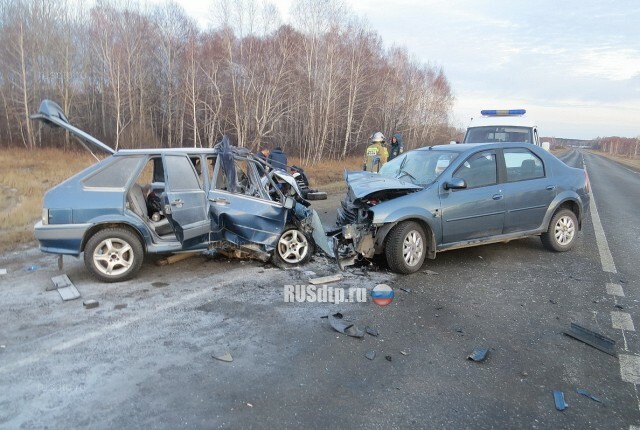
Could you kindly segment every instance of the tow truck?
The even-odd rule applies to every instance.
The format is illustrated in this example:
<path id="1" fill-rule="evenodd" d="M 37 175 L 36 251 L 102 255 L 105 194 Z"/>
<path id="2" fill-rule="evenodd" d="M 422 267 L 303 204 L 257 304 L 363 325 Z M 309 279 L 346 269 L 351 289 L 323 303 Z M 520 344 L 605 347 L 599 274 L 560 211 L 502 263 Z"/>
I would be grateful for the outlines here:
<path id="1" fill-rule="evenodd" d="M 526 143 L 530 143 L 543 148 L 549 151 L 550 146 L 550 142 L 540 142 L 537 125 L 535 121 L 526 116 L 526 109 L 509 109 L 507 110 L 481 110 L 481 117 L 473 118 L 466 131 L 463 143 L 515 142 Z"/>

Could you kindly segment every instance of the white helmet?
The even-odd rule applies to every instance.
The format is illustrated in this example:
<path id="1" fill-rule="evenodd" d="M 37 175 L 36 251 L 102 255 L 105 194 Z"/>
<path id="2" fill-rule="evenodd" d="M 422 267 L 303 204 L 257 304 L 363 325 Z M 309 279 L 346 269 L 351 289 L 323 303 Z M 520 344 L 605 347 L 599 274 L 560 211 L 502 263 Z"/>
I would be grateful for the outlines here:
<path id="1" fill-rule="evenodd" d="M 380 132 L 375 132 L 377 133 L 372 134 L 370 138 L 370 142 L 373 143 L 385 143 L 385 139 L 384 135 Z"/>

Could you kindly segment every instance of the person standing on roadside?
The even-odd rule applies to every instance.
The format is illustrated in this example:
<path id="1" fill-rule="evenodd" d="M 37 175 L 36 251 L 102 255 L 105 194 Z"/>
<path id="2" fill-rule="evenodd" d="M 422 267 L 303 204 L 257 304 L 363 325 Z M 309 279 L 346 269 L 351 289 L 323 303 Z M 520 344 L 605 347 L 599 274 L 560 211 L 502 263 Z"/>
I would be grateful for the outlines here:
<path id="1" fill-rule="evenodd" d="M 404 147 L 402 141 L 401 133 L 397 133 L 393 135 L 391 140 L 390 151 L 388 161 L 390 161 L 400 155 L 404 152 Z"/>
<path id="2" fill-rule="evenodd" d="M 288 160 L 286 155 L 283 151 L 281 147 L 277 147 L 269 153 L 267 161 L 270 165 L 272 169 L 281 169 L 287 171 Z"/>

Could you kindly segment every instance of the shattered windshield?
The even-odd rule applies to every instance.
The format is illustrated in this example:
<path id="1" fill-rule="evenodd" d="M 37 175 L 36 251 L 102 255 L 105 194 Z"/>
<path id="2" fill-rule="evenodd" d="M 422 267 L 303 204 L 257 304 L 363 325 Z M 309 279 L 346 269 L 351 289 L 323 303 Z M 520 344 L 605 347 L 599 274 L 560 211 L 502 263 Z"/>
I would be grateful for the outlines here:
<path id="1" fill-rule="evenodd" d="M 408 152 L 403 156 L 396 158 L 382 166 L 379 172 L 380 175 L 400 179 L 404 181 L 423 186 L 432 183 L 449 165 L 459 154 L 455 152 L 426 150 L 421 150 Z"/>

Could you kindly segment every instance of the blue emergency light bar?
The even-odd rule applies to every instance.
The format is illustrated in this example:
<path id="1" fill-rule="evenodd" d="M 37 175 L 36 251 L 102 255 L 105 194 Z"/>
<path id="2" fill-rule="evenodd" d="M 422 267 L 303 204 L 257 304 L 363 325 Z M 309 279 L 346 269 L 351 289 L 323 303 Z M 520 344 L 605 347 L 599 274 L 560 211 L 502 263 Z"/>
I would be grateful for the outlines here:
<path id="1" fill-rule="evenodd" d="M 506 116 L 523 115 L 527 112 L 526 111 L 525 109 L 512 109 L 508 110 L 481 110 L 481 115 L 486 116 Z"/>

